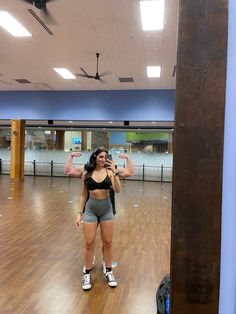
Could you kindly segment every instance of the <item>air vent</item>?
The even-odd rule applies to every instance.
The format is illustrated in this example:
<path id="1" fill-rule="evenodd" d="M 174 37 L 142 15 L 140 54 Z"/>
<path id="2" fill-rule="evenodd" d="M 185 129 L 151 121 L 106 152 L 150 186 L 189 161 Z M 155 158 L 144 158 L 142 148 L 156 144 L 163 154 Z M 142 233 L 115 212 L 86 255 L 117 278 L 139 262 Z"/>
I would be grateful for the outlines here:
<path id="1" fill-rule="evenodd" d="M 15 79 L 15 81 L 21 84 L 24 84 L 33 83 L 29 81 L 30 80 L 24 79 Z"/>
<path id="2" fill-rule="evenodd" d="M 131 77 L 120 77 L 119 80 L 122 84 L 123 83 L 134 82 L 133 78 Z"/>
<path id="3" fill-rule="evenodd" d="M 28 10 L 32 15 L 44 28 L 50 35 L 53 35 L 52 31 L 47 27 L 47 26 L 40 18 L 32 9 L 28 9 Z"/>

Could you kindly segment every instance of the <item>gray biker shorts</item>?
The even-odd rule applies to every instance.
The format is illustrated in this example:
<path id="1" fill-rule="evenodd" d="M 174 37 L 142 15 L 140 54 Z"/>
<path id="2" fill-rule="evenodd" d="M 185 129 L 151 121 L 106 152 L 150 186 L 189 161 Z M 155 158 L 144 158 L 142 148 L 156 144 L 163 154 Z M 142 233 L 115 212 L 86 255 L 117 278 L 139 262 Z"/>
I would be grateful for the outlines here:
<path id="1" fill-rule="evenodd" d="M 90 196 L 85 206 L 85 210 L 82 218 L 84 223 L 97 223 L 101 221 L 106 221 L 113 220 L 113 213 L 111 201 L 109 197 L 105 199 L 96 199 Z"/>

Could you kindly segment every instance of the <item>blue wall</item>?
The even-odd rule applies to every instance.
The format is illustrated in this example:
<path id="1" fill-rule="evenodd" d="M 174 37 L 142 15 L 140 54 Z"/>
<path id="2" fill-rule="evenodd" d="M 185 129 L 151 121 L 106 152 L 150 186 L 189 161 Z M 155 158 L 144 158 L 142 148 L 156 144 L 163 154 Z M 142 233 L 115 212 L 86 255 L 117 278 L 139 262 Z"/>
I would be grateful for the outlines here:
<path id="1" fill-rule="evenodd" d="M 174 114 L 175 90 L 116 90 L 114 91 L 30 91 L 0 92 L 0 119 L 52 120 L 105 120 L 122 121 L 126 120 L 133 121 L 174 121 Z"/>
<path id="2" fill-rule="evenodd" d="M 222 213 L 222 235 L 221 258 L 221 271 L 220 294 L 220 303 L 219 314 L 235 314 L 236 312 L 236 231 L 236 124 L 235 120 L 236 116 L 236 95 L 235 91 L 236 73 L 236 58 L 235 60 L 236 50 L 235 32 L 236 26 L 236 0 L 229 0 L 228 47 L 227 74 L 226 104 L 225 121 L 224 155 L 223 174 L 223 190 Z"/>

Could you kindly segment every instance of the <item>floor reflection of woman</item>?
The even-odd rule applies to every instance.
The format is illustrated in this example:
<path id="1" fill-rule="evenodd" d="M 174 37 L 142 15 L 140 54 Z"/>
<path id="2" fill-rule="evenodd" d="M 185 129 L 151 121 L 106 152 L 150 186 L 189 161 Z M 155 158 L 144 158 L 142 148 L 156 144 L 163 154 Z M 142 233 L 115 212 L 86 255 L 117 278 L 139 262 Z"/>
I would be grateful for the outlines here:
<path id="1" fill-rule="evenodd" d="M 104 250 L 104 257 L 106 268 L 105 276 L 109 286 L 114 287 L 118 286 L 112 271 L 112 246 L 113 224 L 113 213 L 111 201 L 109 195 L 111 185 L 116 193 L 120 192 L 121 188 L 120 180 L 113 161 L 109 163 L 109 169 L 105 168 L 106 162 L 106 156 L 108 152 L 105 148 L 98 148 L 90 157 L 89 162 L 83 175 L 82 178 L 83 185 L 80 200 L 79 210 L 76 223 L 79 228 L 83 215 L 83 227 L 85 239 L 85 263 L 86 269 L 82 281 L 82 288 L 86 290 L 90 289 L 92 285 L 91 278 L 91 271 L 93 267 L 92 260 L 93 262 L 95 240 L 98 221 L 100 222 L 101 234 Z M 85 205 L 85 210 L 83 211 Z M 89 197 L 87 202 L 88 195 Z"/>

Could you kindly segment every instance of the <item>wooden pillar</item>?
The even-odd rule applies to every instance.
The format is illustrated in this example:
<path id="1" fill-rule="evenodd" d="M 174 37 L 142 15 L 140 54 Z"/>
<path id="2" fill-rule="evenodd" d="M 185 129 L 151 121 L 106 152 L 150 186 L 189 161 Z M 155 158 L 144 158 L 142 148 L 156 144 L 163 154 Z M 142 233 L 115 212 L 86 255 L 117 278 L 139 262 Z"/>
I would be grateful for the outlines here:
<path id="1" fill-rule="evenodd" d="M 86 131 L 82 131 L 81 134 L 81 150 L 87 150 L 87 132 Z"/>
<path id="2" fill-rule="evenodd" d="M 173 153 L 173 131 L 170 131 L 168 134 L 168 153 Z"/>
<path id="3" fill-rule="evenodd" d="M 65 131 L 61 130 L 56 130 L 56 150 L 64 150 L 64 137 Z"/>
<path id="4" fill-rule="evenodd" d="M 25 127 L 25 121 L 23 120 L 12 120 L 11 123 L 11 161 L 10 174 L 10 178 L 13 179 L 19 180 L 24 178 L 24 149 Z"/>
<path id="5" fill-rule="evenodd" d="M 228 5 L 226 0 L 203 1 L 179 0 L 179 19 L 177 65 L 176 92 L 176 110 L 174 143 L 172 219 L 171 244 L 171 314 L 183 314 L 187 313 L 196 314 L 218 314 L 219 293 L 220 257 L 221 229 L 222 173 L 225 95 L 226 78 L 227 36 L 227 13 Z"/>

